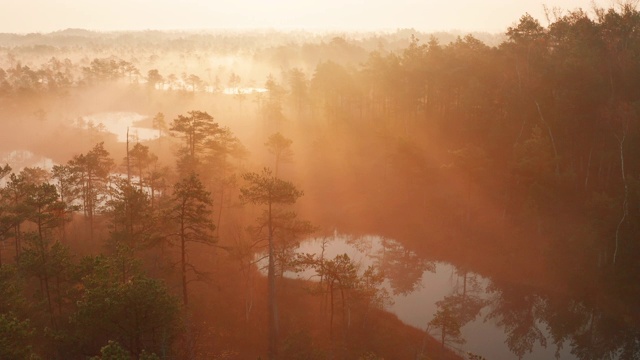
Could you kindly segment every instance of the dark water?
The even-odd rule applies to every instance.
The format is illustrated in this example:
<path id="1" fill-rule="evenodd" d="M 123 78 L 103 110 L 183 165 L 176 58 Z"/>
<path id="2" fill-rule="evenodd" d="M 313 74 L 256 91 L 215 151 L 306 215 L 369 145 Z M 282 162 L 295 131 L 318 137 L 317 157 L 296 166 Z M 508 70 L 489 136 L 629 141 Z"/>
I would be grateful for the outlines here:
<path id="1" fill-rule="evenodd" d="M 384 284 L 394 303 L 386 308 L 396 314 L 403 322 L 427 331 L 440 340 L 440 329 L 429 324 L 444 308 L 454 311 L 460 325 L 460 335 L 448 342 L 447 346 L 465 356 L 469 352 L 490 359 L 635 359 L 640 358 L 640 339 L 637 325 L 628 319 L 617 319 L 602 309 L 588 305 L 582 298 L 564 295 L 559 298 L 519 284 L 505 283 L 484 277 L 449 263 L 429 261 L 404 248 L 399 242 L 376 236 L 352 237 L 337 234 L 330 238 L 323 256 L 328 260 L 345 253 L 363 269 L 370 265 L 380 266 L 384 271 L 386 279 Z M 312 239 L 302 244 L 298 252 L 319 254 L 321 250 L 321 239 Z M 299 274 L 289 273 L 291 277 L 313 278 L 314 273 L 307 272 Z"/>

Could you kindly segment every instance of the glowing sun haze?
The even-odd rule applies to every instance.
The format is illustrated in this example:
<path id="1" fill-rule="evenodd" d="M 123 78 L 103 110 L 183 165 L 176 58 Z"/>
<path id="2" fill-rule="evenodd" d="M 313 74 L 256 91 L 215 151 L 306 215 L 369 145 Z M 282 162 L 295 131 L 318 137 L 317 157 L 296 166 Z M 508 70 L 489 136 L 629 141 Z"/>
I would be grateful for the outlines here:
<path id="1" fill-rule="evenodd" d="M 161 30 L 178 29 L 297 29 L 380 30 L 394 30 L 400 28 L 412 28 L 425 31 L 452 30 L 502 32 L 527 12 L 545 24 L 543 3 L 549 8 L 558 7 L 569 11 L 581 7 L 586 10 L 591 10 L 591 2 L 586 0 L 352 0 L 55 0 L 0 0 L 0 32 L 28 33 L 33 32 L 48 32 L 72 28 L 81 28 L 100 31 L 156 29 Z M 601 6 L 608 7 L 610 1 L 595 1 Z"/>

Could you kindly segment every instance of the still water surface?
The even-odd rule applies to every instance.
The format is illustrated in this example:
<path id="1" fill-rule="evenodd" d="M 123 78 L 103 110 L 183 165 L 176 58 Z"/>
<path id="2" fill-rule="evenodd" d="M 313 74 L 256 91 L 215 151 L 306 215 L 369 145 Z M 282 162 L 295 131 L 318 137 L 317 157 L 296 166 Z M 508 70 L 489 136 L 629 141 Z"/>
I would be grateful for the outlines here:
<path id="1" fill-rule="evenodd" d="M 133 112 L 106 112 L 88 115 L 83 117 L 81 121 L 75 125 L 84 129 L 96 129 L 94 130 L 116 134 L 118 142 L 126 142 L 127 138 L 127 131 L 131 140 L 143 141 L 156 139 L 160 136 L 158 130 L 139 125 L 143 121 L 149 118 L 147 116 Z"/>
<path id="2" fill-rule="evenodd" d="M 461 328 L 464 344 L 450 344 L 451 348 L 459 351 L 462 355 L 468 352 L 483 356 L 487 359 L 515 359 L 519 357 L 511 351 L 507 343 L 509 339 L 507 332 L 514 333 L 513 329 L 497 324 L 502 315 L 490 316 L 496 305 L 496 290 L 492 288 L 492 280 L 470 272 L 466 272 L 466 288 L 464 284 L 464 273 L 451 264 L 443 262 L 434 262 L 423 259 L 413 252 L 403 248 L 401 244 L 396 241 L 375 236 L 351 237 L 344 235 L 335 234 L 324 248 L 324 259 L 333 259 L 336 255 L 347 254 L 363 271 L 367 266 L 375 264 L 385 267 L 385 286 L 392 296 L 393 304 L 387 309 L 396 314 L 403 322 L 424 330 L 428 330 L 437 339 L 440 332 L 427 326 L 438 310 L 436 303 L 450 295 L 465 293 L 486 303 L 475 319 Z M 555 359 L 557 347 L 550 338 L 549 331 L 545 325 L 537 321 L 533 325 L 533 335 L 523 342 L 525 350 L 518 350 L 522 353 L 522 359 Z M 302 243 L 297 252 L 318 254 L 322 253 L 322 239 L 312 239 Z M 570 344 L 563 344 L 557 355 L 559 359 L 577 359 L 571 352 Z M 287 276 L 308 279 L 313 278 L 313 273 L 309 271 L 298 274 L 289 272 Z M 527 351 L 529 341 L 531 352 Z M 545 340 L 546 346 L 541 345 Z"/>

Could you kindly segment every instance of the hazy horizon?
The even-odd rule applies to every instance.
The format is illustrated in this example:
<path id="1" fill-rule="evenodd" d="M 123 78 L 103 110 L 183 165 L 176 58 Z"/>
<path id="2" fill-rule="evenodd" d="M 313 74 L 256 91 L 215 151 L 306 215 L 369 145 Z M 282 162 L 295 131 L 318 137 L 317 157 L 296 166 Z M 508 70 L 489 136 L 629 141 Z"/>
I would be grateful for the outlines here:
<path id="1" fill-rule="evenodd" d="M 266 3 L 258 0 L 222 1 L 188 0 L 184 1 L 170 0 L 115 0 L 108 3 L 94 0 L 61 0 L 54 3 L 47 0 L 31 0 L 19 1 L 11 0 L 0 15 L 0 33 L 47 33 L 72 28 L 101 31 L 180 30 L 255 30 L 259 29 L 290 30 L 390 31 L 409 27 L 419 31 L 471 31 L 495 33 L 504 31 L 527 12 L 545 24 L 544 4 L 549 9 L 573 10 L 581 7 L 586 11 L 591 11 L 593 1 L 575 0 L 525 0 L 516 2 L 505 0 L 492 0 L 480 2 L 471 0 L 459 0 L 450 2 L 409 0 L 379 0 L 366 2 L 359 0 L 344 1 L 334 0 L 312 0 L 304 3 L 290 0 L 276 0 Z M 599 6 L 610 6 L 612 1 L 594 1 Z"/>
<path id="2" fill-rule="evenodd" d="M 0 0 L 0 243 L 0 360 L 49 359 L 82 360 L 307 359 L 311 360 L 640 359 L 640 0 L 453 0 L 321 0 L 111 0 Z"/>

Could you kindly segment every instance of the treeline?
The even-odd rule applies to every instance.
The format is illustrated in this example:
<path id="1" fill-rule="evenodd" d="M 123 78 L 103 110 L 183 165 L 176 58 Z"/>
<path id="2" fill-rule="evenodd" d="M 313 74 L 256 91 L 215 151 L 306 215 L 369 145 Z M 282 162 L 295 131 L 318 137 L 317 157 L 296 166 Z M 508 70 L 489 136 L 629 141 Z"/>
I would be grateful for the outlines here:
<path id="1" fill-rule="evenodd" d="M 358 185 L 401 208 L 414 210 L 414 218 L 436 216 L 454 235 L 481 237 L 511 251 L 531 251 L 559 266 L 593 275 L 618 271 L 618 276 L 637 272 L 638 241 L 637 175 L 638 153 L 638 114 L 640 37 L 635 33 L 640 25 L 640 13 L 629 4 L 616 9 L 596 9 L 594 18 L 580 10 L 557 16 L 547 28 L 527 14 L 506 32 L 507 41 L 491 48 L 470 35 L 444 46 L 432 39 L 423 45 L 415 36 L 408 47 L 399 53 L 373 52 L 361 66 L 347 66 L 330 61 L 319 64 L 311 76 L 296 68 L 284 70 L 280 80 L 272 78 L 267 83 L 267 116 L 329 127 L 350 138 L 346 150 L 364 156 L 351 162 Z M 324 141 L 341 141 L 340 134 Z M 328 145 L 321 150 L 331 152 Z"/>
<path id="2" fill-rule="evenodd" d="M 2 168 L 4 184 L 0 190 L 0 225 L 3 247 L 0 262 L 2 274 L 2 320 L 0 330 L 3 339 L 0 354 L 3 359 L 48 358 L 83 358 L 101 353 L 108 358 L 114 351 L 145 359 L 175 357 L 178 336 L 193 329 L 187 321 L 188 283 L 210 276 L 210 272 L 200 269 L 202 259 L 194 260 L 194 253 L 202 250 L 198 246 L 211 246 L 217 242 L 212 215 L 212 196 L 195 172 L 195 142 L 200 156 L 203 141 L 216 149 L 208 151 L 209 165 L 230 169 L 228 162 L 220 163 L 235 139 L 225 127 L 214 133 L 195 133 L 186 123 L 200 121 L 217 128 L 212 117 L 203 112 L 192 112 L 189 117 L 178 117 L 170 127 L 185 138 L 181 166 L 189 167 L 182 176 L 158 166 L 158 158 L 144 145 L 137 143 L 128 150 L 123 162 L 116 162 L 100 142 L 89 151 L 75 156 L 64 165 L 55 165 L 51 171 L 35 168 L 26 168 L 15 174 L 8 164 Z M 170 284 L 173 273 L 181 291 L 170 291 L 162 277 Z M 182 343 L 183 358 L 191 345 Z M 209 177 L 209 188 L 220 183 Z M 225 138 L 214 143 L 213 136 Z M 182 337 L 183 342 L 193 341 Z"/>
<path id="3" fill-rule="evenodd" d="M 628 5 L 619 9 L 597 10 L 595 19 L 580 10 L 559 16 L 546 28 L 527 14 L 506 32 L 507 40 L 498 47 L 489 47 L 469 35 L 445 46 L 432 39 L 423 45 L 416 37 L 402 53 L 372 53 L 368 61 L 357 68 L 330 62 L 319 64 L 307 84 L 294 68 L 288 74 L 288 97 L 300 114 L 329 123 L 337 128 L 363 129 L 375 127 L 383 144 L 373 152 L 388 159 L 375 162 L 367 158 L 356 166 L 380 166 L 378 173 L 391 173 L 406 185 L 399 193 L 411 194 L 404 205 L 427 211 L 439 209 L 445 223 L 464 222 L 469 229 L 491 229 L 497 225 L 509 233 L 499 235 L 501 241 L 539 250 L 569 268 L 601 272 L 620 268 L 619 276 L 636 270 L 638 209 L 635 205 L 639 190 L 636 185 L 638 156 L 638 70 L 640 39 L 636 34 L 640 21 L 639 12 Z M 390 185 L 387 176 L 370 180 L 366 187 L 384 189 Z M 461 188 L 456 189 L 448 179 L 454 179 Z"/>
<path id="4" fill-rule="evenodd" d="M 609 354 L 622 350 L 634 353 L 638 298 L 640 214 L 638 104 L 640 93 L 640 12 L 628 4 L 616 8 L 553 14 L 546 28 L 527 14 L 505 32 L 506 41 L 491 47 L 470 34 L 446 44 L 413 36 L 401 51 L 365 49 L 343 38 L 330 39 L 324 45 L 278 46 L 257 53 L 253 60 L 277 65 L 264 82 L 265 93 L 233 95 L 245 115 L 257 117 L 270 134 L 285 129 L 298 131 L 296 142 L 302 143 L 298 176 L 309 196 L 301 200 L 320 224 L 394 236 L 411 248 L 444 260 L 463 253 L 473 270 L 525 285 L 513 291 L 519 306 L 509 307 L 508 290 L 500 289 L 506 316 L 519 309 L 520 320 L 509 322 L 519 356 L 526 353 L 542 336 L 530 314 L 547 309 L 544 320 L 550 323 L 572 303 L 573 327 L 555 327 L 554 340 L 576 339 L 585 359 L 589 353 Z M 138 272 L 135 259 L 143 260 L 143 269 L 161 278 L 165 256 L 179 265 L 175 280 L 183 305 L 191 303 L 188 283 L 193 279 L 207 280 L 208 274 L 188 264 L 190 248 L 227 251 L 240 265 L 238 297 L 244 305 L 243 313 L 219 314 L 230 324 L 225 331 L 247 329 L 231 319 L 254 319 L 255 240 L 260 239 L 271 258 L 266 286 L 274 299 L 279 297 L 283 268 L 302 264 L 290 260 L 298 241 L 314 228 L 291 211 L 276 212 L 278 231 L 268 212 L 246 233 L 254 213 L 239 211 L 239 198 L 266 208 L 270 201 L 297 202 L 298 190 L 276 180 L 284 177 L 281 165 L 290 158 L 290 141 L 281 135 L 266 139 L 274 172 L 246 173 L 243 160 L 247 152 L 234 135 L 201 110 L 177 116 L 170 129 L 181 141 L 175 167 L 162 168 L 143 144 L 128 149 L 128 166 L 120 165 L 119 176 L 113 177 L 114 163 L 99 145 L 48 175 L 33 169 L 10 175 L 7 167 L 2 199 L 4 243 L 15 245 L 15 263 L 7 266 L 8 252 L 3 248 L 3 270 L 10 279 L 27 281 L 30 294 L 41 299 L 38 327 L 57 330 L 77 312 L 92 283 L 102 270 L 114 276 L 111 287 L 125 286 L 138 275 L 149 286 L 162 286 Z M 144 78 L 152 95 L 160 88 L 177 88 L 205 98 L 207 85 L 219 90 L 226 79 L 201 72 L 155 67 L 150 55 L 144 70 L 133 62 L 105 56 L 59 71 L 64 86 L 97 86 L 114 80 Z M 348 261 L 336 257 L 331 265 L 342 270 L 323 286 L 324 295 L 341 293 L 341 283 L 355 295 L 341 299 L 341 329 L 333 324 L 319 337 L 293 333 L 295 318 L 285 327 L 309 357 L 317 348 L 329 355 L 357 358 L 365 346 L 358 347 L 349 324 L 350 309 L 369 309 L 347 303 L 358 300 L 370 305 L 382 302 L 365 284 L 377 284 L 377 273 L 354 274 Z M 75 278 L 41 261 L 66 257 L 63 242 L 71 216 L 85 222 L 82 238 L 91 239 L 95 231 L 110 244 L 109 256 L 87 258 L 97 265 L 74 270 Z M 172 335 L 187 340 L 189 318 L 182 316 L 180 330 L 152 329 L 152 341 L 119 338 L 107 329 L 83 345 L 91 356 L 113 339 L 137 356 L 145 349 L 160 355 Z M 53 62 L 36 71 L 17 64 L 0 73 L 8 98 L 23 86 L 46 93 L 58 74 Z M 6 324 L 32 337 L 28 318 L 18 307 L 7 307 Z M 533 288 L 546 292 L 579 290 L 581 299 L 561 299 L 545 307 Z M 227 75 L 230 89 L 250 85 L 250 76 L 239 70 Z M 336 58 L 309 65 L 300 54 L 308 50 Z M 282 199 L 260 196 L 266 185 L 289 191 Z M 608 322 L 617 322 L 627 335 L 621 343 L 606 329 Z M 323 272 L 328 264 L 316 258 L 296 259 Z M 200 62 L 202 53 L 186 53 L 180 63 Z M 199 264 L 207 263 L 209 250 L 193 251 Z M 265 310 L 257 327 L 267 330 L 270 317 Z M 613 314 L 596 306 L 601 303 L 614 304 Z M 436 325 L 444 327 L 449 313 L 441 313 Z M 608 339 L 607 346 L 598 349 L 597 336 Z M 270 341 L 272 353 L 287 346 Z M 367 325 L 369 313 L 364 311 L 359 318 Z M 110 270 L 110 261 L 127 266 Z M 157 126 L 169 130 L 159 115 Z M 179 339 L 184 352 L 192 346 Z M 57 332 L 36 332 L 43 338 Z M 61 300 L 69 292 L 75 301 Z M 318 347 L 311 339 L 325 339 Z M 325 312 L 323 322 L 334 317 Z"/>
<path id="5" fill-rule="evenodd" d="M 220 84 L 227 85 L 227 80 L 238 73 L 243 73 L 242 87 L 251 87 L 260 82 L 272 69 L 297 67 L 311 71 L 318 63 L 330 60 L 343 64 L 357 64 L 366 61 L 369 52 L 378 49 L 397 51 L 406 47 L 411 34 L 426 37 L 430 35 L 410 29 L 399 30 L 394 33 L 366 33 L 354 35 L 331 33 L 320 34 L 304 32 L 287 33 L 274 31 L 256 32 L 220 32 L 196 34 L 192 33 L 155 31 L 103 33 L 76 29 L 68 29 L 48 34 L 0 34 L 0 51 L 4 56 L 0 60 L 0 89 L 3 95 L 60 90 L 79 85 L 93 84 L 98 80 L 127 80 L 132 83 L 152 81 L 153 74 L 162 73 L 168 82 L 173 82 L 172 89 L 179 89 L 193 83 L 186 78 L 197 76 L 202 85 L 221 90 Z M 457 33 L 442 33 L 430 34 L 444 43 L 455 41 Z M 499 42 L 502 35 L 477 33 L 478 38 L 494 44 Z M 260 64 L 257 70 L 244 63 Z M 234 58 L 234 64 L 229 66 L 229 58 Z"/>
<path id="6" fill-rule="evenodd" d="M 638 148 L 639 143 L 638 82 L 640 12 L 631 5 L 595 10 L 592 16 L 582 11 L 552 14 L 547 28 L 527 14 L 506 31 L 506 41 L 493 48 L 468 35 L 444 46 L 433 38 L 424 43 L 415 37 L 403 52 L 371 52 L 369 60 L 356 67 L 329 61 L 319 64 L 311 75 L 302 76 L 293 68 L 282 77 L 283 103 L 294 104 L 283 117 L 316 124 L 322 123 L 335 131 L 318 139 L 314 160 L 324 165 L 309 177 L 331 182 L 342 174 L 354 184 L 333 187 L 334 199 L 343 199 L 343 207 L 335 206 L 336 216 L 325 215 L 344 226 L 349 222 L 362 224 L 370 231 L 389 234 L 423 254 L 474 268 L 505 287 L 489 290 L 500 295 L 493 308 L 509 337 L 509 346 L 519 357 L 532 350 L 534 343 L 545 344 L 547 340 L 533 319 L 549 325 L 556 345 L 568 339 L 576 357 L 589 358 L 637 354 L 638 286 L 639 225 Z M 346 160 L 331 165 L 332 146 L 340 149 Z"/>
<path id="7" fill-rule="evenodd" d="M 276 132 L 264 143 L 275 164 L 274 171 L 246 172 L 241 162 L 248 152 L 228 128 L 220 126 L 207 112 L 190 111 L 165 124 L 161 113 L 153 120 L 174 136 L 177 147 L 175 167 L 162 166 L 147 145 L 126 143 L 127 155 L 122 161 L 114 161 L 102 142 L 49 171 L 35 167 L 13 172 L 9 165 L 2 166 L 3 185 L 0 189 L 0 235 L 2 239 L 0 297 L 0 354 L 3 359 L 47 358 L 144 359 L 185 359 L 233 356 L 238 358 L 268 353 L 269 358 L 349 358 L 396 352 L 391 344 L 375 343 L 384 333 L 367 330 L 364 325 L 384 324 L 402 329 L 402 325 L 380 312 L 388 303 L 380 269 L 372 267 L 360 272 L 356 263 L 345 255 L 332 259 L 310 255 L 298 257 L 295 252 L 300 240 L 318 230 L 290 207 L 304 193 L 278 174 L 281 163 L 292 160 L 291 140 Z M 323 280 L 306 284 L 286 283 L 284 271 L 315 269 Z M 413 329 L 403 329 L 405 352 L 415 352 L 423 334 Z M 267 266 L 267 283 L 262 285 L 258 258 L 264 255 Z M 219 294 L 213 289 L 227 285 L 227 290 Z M 308 321 L 298 324 L 300 316 Z M 279 295 L 277 289 L 288 289 Z"/>

